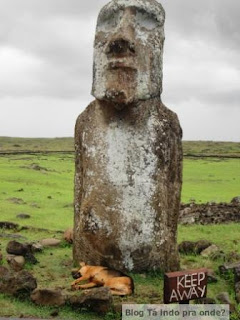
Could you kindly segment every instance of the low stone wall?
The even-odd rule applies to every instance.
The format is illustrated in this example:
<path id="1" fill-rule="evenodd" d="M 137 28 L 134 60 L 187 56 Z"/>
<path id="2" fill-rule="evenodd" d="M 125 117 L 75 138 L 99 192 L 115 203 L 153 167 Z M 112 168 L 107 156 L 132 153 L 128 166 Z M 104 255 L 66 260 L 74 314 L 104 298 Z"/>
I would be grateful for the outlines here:
<path id="1" fill-rule="evenodd" d="M 179 219 L 179 223 L 182 224 L 214 224 L 233 222 L 240 222 L 240 197 L 234 197 L 230 203 L 214 203 L 214 202 L 202 204 L 191 203 L 189 204 L 181 204 Z"/>

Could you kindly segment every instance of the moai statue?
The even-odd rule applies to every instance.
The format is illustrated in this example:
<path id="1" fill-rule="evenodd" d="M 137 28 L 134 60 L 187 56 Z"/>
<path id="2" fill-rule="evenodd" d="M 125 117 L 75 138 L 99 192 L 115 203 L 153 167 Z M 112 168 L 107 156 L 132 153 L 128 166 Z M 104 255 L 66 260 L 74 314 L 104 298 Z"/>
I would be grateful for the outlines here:
<path id="1" fill-rule="evenodd" d="M 162 58 L 164 38 L 164 26 L 165 14 L 161 5 L 156 0 L 114 0 L 103 7 L 98 17 L 94 49 L 93 85 L 92 94 L 96 98 L 77 119 L 75 131 L 76 160 L 75 193 L 74 245 L 73 252 L 75 262 L 83 261 L 92 265 L 102 265 L 117 269 L 137 272 L 160 269 L 164 271 L 172 271 L 178 269 L 179 261 L 176 242 L 178 217 L 182 177 L 182 163 L 181 130 L 177 115 L 165 107 L 161 101 L 162 83 Z"/>

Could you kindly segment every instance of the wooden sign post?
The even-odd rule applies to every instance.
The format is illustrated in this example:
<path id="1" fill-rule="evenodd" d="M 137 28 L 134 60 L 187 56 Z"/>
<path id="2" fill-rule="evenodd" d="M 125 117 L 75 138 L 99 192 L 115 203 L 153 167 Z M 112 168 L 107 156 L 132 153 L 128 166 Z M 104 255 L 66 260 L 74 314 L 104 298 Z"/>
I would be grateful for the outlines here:
<path id="1" fill-rule="evenodd" d="M 184 303 L 188 304 L 190 300 L 206 297 L 207 291 L 207 271 L 206 267 L 201 269 L 190 270 L 167 273 L 164 276 L 164 303 L 169 304 L 167 303 L 171 303 L 178 302 L 184 304 Z"/>

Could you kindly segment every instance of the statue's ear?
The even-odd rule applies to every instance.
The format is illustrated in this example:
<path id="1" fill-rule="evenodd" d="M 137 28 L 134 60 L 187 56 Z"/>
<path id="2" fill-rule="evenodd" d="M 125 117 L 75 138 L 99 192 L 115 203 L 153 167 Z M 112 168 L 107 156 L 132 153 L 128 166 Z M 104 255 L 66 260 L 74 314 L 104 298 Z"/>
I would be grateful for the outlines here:
<path id="1" fill-rule="evenodd" d="M 86 265 L 86 263 L 85 262 L 81 262 L 78 264 L 82 267 Z"/>

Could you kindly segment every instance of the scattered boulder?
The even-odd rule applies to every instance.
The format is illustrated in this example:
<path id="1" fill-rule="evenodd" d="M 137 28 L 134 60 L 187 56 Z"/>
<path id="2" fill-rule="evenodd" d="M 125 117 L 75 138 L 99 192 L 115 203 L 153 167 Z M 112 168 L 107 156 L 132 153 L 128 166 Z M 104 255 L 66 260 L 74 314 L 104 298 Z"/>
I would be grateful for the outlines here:
<path id="1" fill-rule="evenodd" d="M 235 296 L 237 303 L 240 303 L 240 263 L 238 266 L 234 268 L 234 276 Z"/>
<path id="2" fill-rule="evenodd" d="M 35 264 L 38 262 L 36 258 L 34 256 L 32 252 L 32 248 L 31 244 L 21 243 L 14 240 L 11 240 L 7 245 L 6 251 L 10 254 L 24 256 L 27 262 L 28 261 L 30 263 Z"/>
<path id="3" fill-rule="evenodd" d="M 240 264 L 238 265 L 234 268 L 234 279 L 235 283 L 240 282 Z"/>
<path id="4" fill-rule="evenodd" d="M 30 204 L 32 206 L 30 207 L 39 208 L 37 209 L 41 208 L 37 203 L 34 202 Z"/>
<path id="5" fill-rule="evenodd" d="M 204 297 L 206 298 L 202 298 L 195 300 L 197 304 L 216 304 L 216 300 L 214 298 Z"/>
<path id="6" fill-rule="evenodd" d="M 233 200 L 229 203 L 222 203 L 224 202 L 218 203 L 210 202 L 202 204 L 191 203 L 185 204 L 181 204 L 180 212 L 179 217 L 179 224 L 200 224 L 204 225 L 209 224 L 215 224 L 233 222 L 240 222 L 240 196 L 231 199 Z"/>
<path id="7" fill-rule="evenodd" d="M 207 279 L 208 283 L 216 283 L 218 281 L 217 277 L 215 273 L 212 269 L 208 269 L 207 275 Z"/>
<path id="8" fill-rule="evenodd" d="M 57 310 L 53 310 L 50 314 L 51 317 L 57 317 L 59 314 L 59 310 L 55 309 Z"/>
<path id="9" fill-rule="evenodd" d="M 204 250 L 211 246 L 213 244 L 210 241 L 206 240 L 202 239 L 204 240 L 200 240 L 196 242 L 195 247 L 195 251 L 198 255 L 199 254 Z"/>
<path id="10" fill-rule="evenodd" d="M 18 205 L 25 204 L 27 203 L 25 202 L 24 201 L 24 200 L 20 198 L 12 197 L 14 198 L 8 198 L 7 200 L 12 203 L 15 204 L 20 204 Z"/>
<path id="11" fill-rule="evenodd" d="M 65 205 L 64 204 L 63 208 L 73 208 L 74 206 L 74 204 L 72 203 L 70 203 Z"/>
<path id="12" fill-rule="evenodd" d="M 4 238 L 17 239 L 27 240 L 27 238 L 19 234 L 14 234 L 10 233 L 12 234 L 6 233 L 0 233 L 0 238 Z"/>
<path id="13" fill-rule="evenodd" d="M 189 241 L 185 241 L 181 242 L 178 246 L 178 249 L 180 253 L 187 254 L 191 254 L 195 253 L 195 242 Z"/>
<path id="14" fill-rule="evenodd" d="M 48 239 L 43 239 L 39 241 L 42 246 L 45 247 L 51 247 L 58 246 L 61 242 L 61 240 L 53 238 L 46 238 Z"/>
<path id="15" fill-rule="evenodd" d="M 16 217 L 20 219 L 29 219 L 31 216 L 29 214 L 21 213 L 16 216 Z"/>
<path id="16" fill-rule="evenodd" d="M 32 251 L 33 253 L 38 252 L 42 252 L 43 250 L 43 245 L 42 244 L 38 242 L 35 242 L 31 244 Z"/>
<path id="17" fill-rule="evenodd" d="M 38 261 L 33 254 L 31 250 L 29 250 L 25 255 L 25 257 L 26 261 L 30 263 L 31 264 L 37 264 L 38 262 Z"/>
<path id="18" fill-rule="evenodd" d="M 240 196 L 236 196 L 238 197 L 234 197 L 231 201 L 232 204 L 240 204 Z"/>
<path id="19" fill-rule="evenodd" d="M 42 167 L 38 164 L 34 163 L 31 164 L 27 166 L 21 166 L 20 168 L 30 169 L 38 171 L 44 172 L 51 171 L 47 169 L 48 168 Z"/>
<path id="20" fill-rule="evenodd" d="M 9 255 L 7 257 L 7 261 L 11 269 L 18 272 L 19 271 L 23 269 L 25 264 L 25 258 L 23 256 Z"/>
<path id="21" fill-rule="evenodd" d="M 0 293 L 9 294 L 20 297 L 25 296 L 29 296 L 32 291 L 37 287 L 37 283 L 35 278 L 27 271 L 26 270 L 22 270 L 18 272 L 13 272 L 8 270 L 7 268 L 0 266 Z"/>
<path id="22" fill-rule="evenodd" d="M 230 298 L 228 292 L 223 292 L 219 293 L 216 297 L 218 301 L 219 300 L 220 303 L 225 304 L 231 304 Z"/>
<path id="23" fill-rule="evenodd" d="M 204 250 L 212 245 L 212 243 L 206 240 L 200 240 L 195 242 L 191 241 L 183 241 L 183 242 L 179 244 L 178 249 L 180 253 L 189 254 L 199 254 Z"/>
<path id="24" fill-rule="evenodd" d="M 219 293 L 216 297 L 216 299 L 222 304 L 228 304 L 230 309 L 230 313 L 232 313 L 236 311 L 235 305 L 231 303 L 230 298 L 228 292 L 223 292 Z"/>
<path id="25" fill-rule="evenodd" d="M 111 292 L 109 288 L 107 287 L 97 287 L 99 288 L 95 288 L 88 290 L 82 291 L 80 295 L 79 294 L 75 294 L 69 297 L 68 301 L 72 307 L 81 309 L 82 308 L 88 308 L 96 312 L 100 313 L 104 313 L 108 312 L 112 309 L 112 305 L 113 301 Z"/>
<path id="26" fill-rule="evenodd" d="M 37 289 L 33 291 L 31 295 L 31 299 L 34 303 L 38 305 L 49 306 L 61 306 L 65 304 L 65 298 L 63 294 L 62 294 L 60 290 L 41 289 Z"/>
<path id="27" fill-rule="evenodd" d="M 65 241 L 66 241 L 71 244 L 73 243 L 73 228 L 70 228 L 66 229 L 63 236 Z"/>
<path id="28" fill-rule="evenodd" d="M 200 254 L 202 255 L 200 256 L 206 257 L 210 257 L 214 254 L 215 254 L 220 251 L 219 247 L 214 244 L 212 244 L 212 245 L 203 250 Z"/>
<path id="29" fill-rule="evenodd" d="M 240 282 L 236 282 L 238 283 L 235 283 L 235 296 L 237 303 L 240 303 Z"/>
<path id="30" fill-rule="evenodd" d="M 14 240 L 13 240 L 9 242 L 8 243 L 6 249 L 7 253 L 15 255 L 22 255 L 24 256 L 28 250 L 28 248 L 26 244 L 23 244 Z"/>
<path id="31" fill-rule="evenodd" d="M 219 272 L 222 274 L 226 273 L 230 271 L 234 271 L 236 269 L 240 268 L 240 261 L 236 261 L 238 262 L 230 263 L 226 263 L 222 265 L 219 266 Z"/>
<path id="32" fill-rule="evenodd" d="M 19 228 L 19 225 L 18 224 L 6 221 L 1 221 L 0 224 L 0 228 L 7 229 L 13 229 L 15 230 Z"/>
<path id="33" fill-rule="evenodd" d="M 239 255 L 236 251 L 232 251 L 228 253 L 225 258 L 226 262 L 232 263 L 238 261 L 240 261 L 240 253 Z"/>

